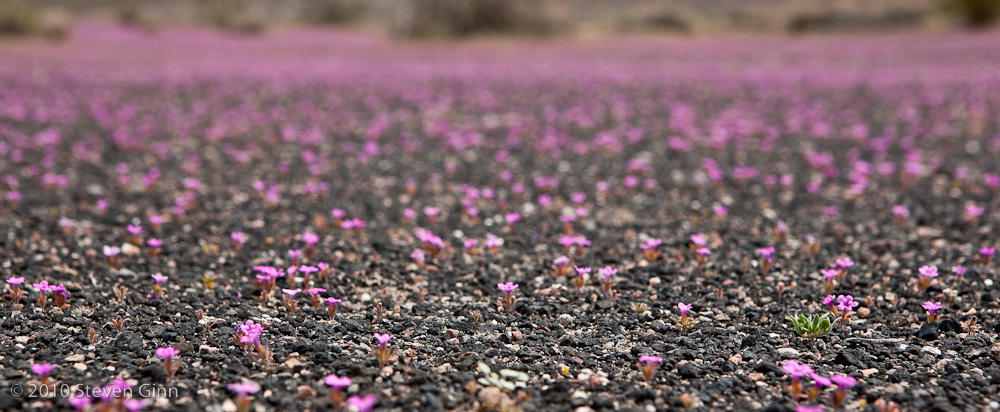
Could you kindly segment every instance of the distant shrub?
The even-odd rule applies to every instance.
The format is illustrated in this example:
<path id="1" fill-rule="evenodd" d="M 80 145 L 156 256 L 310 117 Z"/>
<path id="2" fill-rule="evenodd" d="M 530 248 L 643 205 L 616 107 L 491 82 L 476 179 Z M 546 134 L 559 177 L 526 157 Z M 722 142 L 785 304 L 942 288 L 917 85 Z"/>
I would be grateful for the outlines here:
<path id="1" fill-rule="evenodd" d="M 788 20 L 786 27 L 789 32 L 798 33 L 822 31 L 838 31 L 864 29 L 886 29 L 918 27 L 924 24 L 928 16 L 926 11 L 920 10 L 901 10 L 897 9 L 878 14 L 838 11 L 799 14 L 792 17 Z"/>
<path id="2" fill-rule="evenodd" d="M 0 35 L 17 36 L 37 35 L 43 33 L 43 24 L 40 10 L 36 6 L 26 1 L 16 0 L 14 1 L 7 1 L 0 3 Z"/>
<path id="3" fill-rule="evenodd" d="M 58 20 L 46 19 L 41 9 L 34 2 L 23 0 L 0 1 L 0 36 L 43 36 L 55 39 L 64 38 L 68 33 L 68 20 Z"/>
<path id="4" fill-rule="evenodd" d="M 356 23 L 364 19 L 367 13 L 366 3 L 359 0 L 314 0 L 308 4 L 304 9 L 305 15 L 301 17 L 303 21 L 313 24 L 326 25 L 344 25 Z"/>
<path id="5" fill-rule="evenodd" d="M 956 14 L 962 19 L 965 24 L 971 27 L 983 27 L 991 25 L 1000 20 L 1000 0 L 944 0 L 943 4 L 946 10 Z"/>
<path id="6" fill-rule="evenodd" d="M 551 34 L 557 30 L 557 26 L 547 11 L 545 1 L 535 0 L 410 0 L 398 4 L 393 13 L 393 33 L 399 37 L 418 38 L 436 37 L 459 38 L 481 35 L 529 35 L 534 36 Z"/>
<path id="7" fill-rule="evenodd" d="M 251 34 L 262 32 L 266 30 L 267 25 L 263 19 L 252 16 L 245 11 L 238 0 L 206 0 L 203 4 L 205 16 L 210 24 L 215 27 L 224 30 L 242 33 Z"/>

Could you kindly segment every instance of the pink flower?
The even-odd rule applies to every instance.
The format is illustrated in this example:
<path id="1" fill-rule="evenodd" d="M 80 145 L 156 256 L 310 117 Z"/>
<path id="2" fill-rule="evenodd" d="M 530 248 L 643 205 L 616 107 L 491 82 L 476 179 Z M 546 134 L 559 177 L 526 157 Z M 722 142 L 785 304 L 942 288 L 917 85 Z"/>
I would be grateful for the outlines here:
<path id="1" fill-rule="evenodd" d="M 658 238 L 651 238 L 640 244 L 640 249 L 645 251 L 653 249 L 660 246 L 662 244 L 662 240 Z"/>
<path id="2" fill-rule="evenodd" d="M 693 303 L 692 305 L 684 304 L 683 302 L 679 302 L 678 305 L 677 305 L 681 312 L 682 316 L 686 316 L 688 312 L 692 307 L 693 309 Z"/>
<path id="3" fill-rule="evenodd" d="M 374 337 L 378 340 L 380 348 L 381 347 L 385 347 L 388 342 L 394 338 L 394 336 L 389 334 L 386 334 L 374 333 Z"/>
<path id="4" fill-rule="evenodd" d="M 7 283 L 8 283 L 14 286 L 18 286 L 24 283 L 26 278 L 22 277 L 11 277 L 7 279 Z"/>
<path id="5" fill-rule="evenodd" d="M 504 292 L 508 295 L 515 289 L 516 289 L 520 286 L 511 282 L 506 282 L 508 283 L 499 283 L 497 284 L 498 288 Z"/>
<path id="6" fill-rule="evenodd" d="M 578 275 L 582 276 L 591 272 L 591 268 L 589 267 L 582 267 L 574 266 L 574 268 L 578 274 Z"/>
<path id="7" fill-rule="evenodd" d="M 795 360 L 788 360 L 782 365 L 782 369 L 787 373 L 793 377 L 793 379 L 799 379 L 805 376 L 812 374 L 813 372 L 812 368 L 807 365 L 799 363 Z"/>
<path id="8" fill-rule="evenodd" d="M 294 296 L 303 291 L 300 289 L 282 289 L 283 293 L 287 294 L 289 298 L 294 298 Z"/>
<path id="9" fill-rule="evenodd" d="M 478 240 L 473 238 L 474 239 L 468 239 L 463 242 L 463 244 L 464 248 L 468 249 L 472 249 L 473 248 L 478 244 Z"/>
<path id="10" fill-rule="evenodd" d="M 234 243 L 242 245 L 246 242 L 246 237 L 244 233 L 242 232 L 234 232 L 232 233 L 231 234 L 231 239 Z"/>
<path id="11" fill-rule="evenodd" d="M 819 375 L 815 373 L 809 375 L 813 379 L 815 386 L 821 388 L 826 387 L 832 385 L 832 382 L 827 378 Z"/>
<path id="12" fill-rule="evenodd" d="M 127 224 L 127 230 L 131 235 L 136 236 L 137 236 L 143 232 L 143 228 L 141 226 L 133 225 L 129 224 L 128 226 Z"/>
<path id="13" fill-rule="evenodd" d="M 337 390 L 341 390 L 346 387 L 350 386 L 353 382 L 348 376 L 340 377 L 334 374 L 329 374 L 324 379 L 324 383 L 329 386 Z"/>
<path id="14" fill-rule="evenodd" d="M 823 276 L 829 281 L 832 281 L 839 273 L 840 272 L 836 269 L 821 269 L 820 271 Z"/>
<path id="15" fill-rule="evenodd" d="M 151 238 L 146 241 L 147 246 L 154 248 L 158 248 L 163 245 L 162 244 L 162 240 L 154 238 Z"/>
<path id="16" fill-rule="evenodd" d="M 932 265 L 927 265 L 919 268 L 918 270 L 921 275 L 925 277 L 930 278 L 936 277 L 939 275 L 937 267 Z"/>
<path id="17" fill-rule="evenodd" d="M 963 266 L 959 265 L 954 267 L 953 270 L 956 275 L 961 276 L 965 274 L 966 272 L 966 268 Z"/>
<path id="18" fill-rule="evenodd" d="M 307 232 L 302 234 L 302 239 L 307 245 L 311 246 L 315 244 L 319 241 L 319 238 L 317 234 L 311 232 Z"/>
<path id="19" fill-rule="evenodd" d="M 287 251 L 287 253 L 291 259 L 296 259 L 301 255 L 302 251 L 300 250 L 291 249 Z"/>
<path id="20" fill-rule="evenodd" d="M 103 245 L 103 252 L 105 256 L 110 257 L 115 256 L 121 253 L 121 249 L 119 247 L 113 246 L 109 246 L 105 245 L 104 247 Z"/>
<path id="21" fill-rule="evenodd" d="M 935 311 L 941 309 L 943 306 L 941 302 L 936 302 L 926 301 L 922 306 L 924 309 L 933 314 Z"/>
<path id="22" fill-rule="evenodd" d="M 346 212 L 344 210 L 340 209 L 332 209 L 331 212 L 331 216 L 335 218 L 336 219 L 341 219 L 345 217 L 346 216 Z"/>
<path id="23" fill-rule="evenodd" d="M 352 407 L 356 409 L 360 412 L 369 412 L 376 405 L 378 401 L 376 397 L 372 394 L 368 394 L 363 397 L 354 396 L 348 397 L 348 404 Z"/>
<path id="24" fill-rule="evenodd" d="M 909 210 L 908 209 L 905 205 L 895 205 L 892 209 L 894 215 L 898 217 L 904 218 L 909 216 L 910 214 Z"/>
<path id="25" fill-rule="evenodd" d="M 553 260 L 553 264 L 560 267 L 565 266 L 569 263 L 570 259 L 565 256 L 561 256 Z"/>
<path id="26" fill-rule="evenodd" d="M 983 246 L 979 251 L 979 253 L 985 256 L 993 256 L 995 253 L 995 248 L 991 247 Z"/>
<path id="27" fill-rule="evenodd" d="M 178 355 L 180 351 L 172 347 L 161 347 L 156 349 L 156 355 L 161 358 L 168 360 L 172 358 L 173 356 Z"/>
<path id="28" fill-rule="evenodd" d="M 506 214 L 505 215 L 505 219 L 508 224 L 513 224 L 521 220 L 521 218 L 520 214 L 516 213 L 508 213 Z"/>
<path id="29" fill-rule="evenodd" d="M 973 204 L 971 204 L 966 207 L 966 212 L 969 216 L 976 217 L 977 217 L 983 214 L 985 208 L 977 206 Z"/>
<path id="30" fill-rule="evenodd" d="M 796 408 L 795 412 L 825 412 L 825 407 L 821 405 L 815 406 L 797 405 Z"/>
<path id="31" fill-rule="evenodd" d="M 605 279 L 609 279 L 614 275 L 618 273 L 618 270 L 610 266 L 606 266 L 606 267 L 598 269 L 599 274 L 603 276 Z"/>
<path id="32" fill-rule="evenodd" d="M 773 255 L 775 251 L 774 247 L 765 247 L 767 248 L 763 248 L 759 249 L 759 251 L 765 258 L 770 259 Z"/>
<path id="33" fill-rule="evenodd" d="M 238 396 L 244 397 L 250 394 L 258 392 L 261 388 L 257 383 L 253 382 L 242 382 L 238 383 L 233 383 L 228 385 L 227 387 L 238 394 Z"/>
<path id="34" fill-rule="evenodd" d="M 123 405 L 131 412 L 136 412 L 146 407 L 150 402 L 146 399 L 133 399 L 129 398 L 122 401 Z"/>
<path id="35" fill-rule="evenodd" d="M 76 409 L 81 411 L 83 410 L 92 403 L 92 399 L 88 396 L 82 392 L 81 392 L 76 395 L 68 398 L 68 403 Z"/>
<path id="36" fill-rule="evenodd" d="M 326 298 L 325 301 L 331 306 L 335 306 L 338 304 L 342 302 L 342 300 L 340 299 L 329 297 L 331 298 Z"/>
<path id="37" fill-rule="evenodd" d="M 422 249 L 415 249 L 410 255 L 411 258 L 418 262 L 424 262 L 425 260 L 425 255 Z"/>
<path id="38" fill-rule="evenodd" d="M 849 312 L 853 310 L 853 308 L 859 306 L 859 302 L 854 301 L 852 296 L 848 295 L 840 295 L 836 298 L 838 303 L 837 308 L 842 311 Z"/>
<path id="39" fill-rule="evenodd" d="M 835 267 L 842 269 L 846 269 L 851 267 L 855 265 L 855 263 L 849 258 L 843 258 L 841 259 L 837 259 L 834 264 Z"/>
<path id="40" fill-rule="evenodd" d="M 646 355 L 641 355 L 639 358 L 639 362 L 646 363 L 660 363 L 664 360 L 662 358 L 658 356 Z"/>
<path id="41" fill-rule="evenodd" d="M 151 276 L 157 285 L 161 285 L 165 280 L 169 279 L 169 277 L 158 273 L 156 274 L 152 274 Z"/>
<path id="42" fill-rule="evenodd" d="M 834 306 L 834 305 L 836 301 L 836 297 L 833 295 L 827 295 L 822 301 L 824 305 L 830 306 Z"/>
<path id="43" fill-rule="evenodd" d="M 45 376 L 58 366 L 52 364 L 46 363 L 42 363 L 40 364 L 34 364 L 31 366 L 32 372 L 40 376 Z"/>
<path id="44" fill-rule="evenodd" d="M 856 380 L 852 377 L 844 375 L 839 374 L 835 374 L 830 377 L 830 379 L 833 383 L 837 384 L 839 388 L 844 389 L 842 388 L 852 387 L 856 385 Z"/>
<path id="45" fill-rule="evenodd" d="M 711 251 L 707 248 L 703 247 L 702 248 L 698 248 L 696 251 L 697 254 L 705 256 L 711 255 Z"/>

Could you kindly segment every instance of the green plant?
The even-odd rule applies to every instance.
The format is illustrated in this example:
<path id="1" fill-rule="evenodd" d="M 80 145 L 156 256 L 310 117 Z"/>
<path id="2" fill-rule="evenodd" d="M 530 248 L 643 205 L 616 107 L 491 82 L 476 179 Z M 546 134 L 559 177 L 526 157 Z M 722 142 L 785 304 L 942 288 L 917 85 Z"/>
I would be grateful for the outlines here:
<path id="1" fill-rule="evenodd" d="M 478 370 L 487 377 L 477 379 L 479 383 L 485 386 L 493 386 L 501 389 L 505 391 L 510 392 L 519 387 L 524 388 L 529 377 L 526 373 L 509 369 L 503 369 L 499 371 L 499 374 L 492 371 L 485 363 L 479 362 L 477 366 Z"/>
<path id="2" fill-rule="evenodd" d="M 966 25 L 973 27 L 984 27 L 996 23 L 1000 18 L 1000 0 L 942 0 L 943 9 L 953 13 L 963 20 Z"/>
<path id="3" fill-rule="evenodd" d="M 797 333 L 801 336 L 813 339 L 830 333 L 839 319 L 831 320 L 828 314 L 807 316 L 801 314 L 793 316 L 785 318 L 792 323 Z"/>

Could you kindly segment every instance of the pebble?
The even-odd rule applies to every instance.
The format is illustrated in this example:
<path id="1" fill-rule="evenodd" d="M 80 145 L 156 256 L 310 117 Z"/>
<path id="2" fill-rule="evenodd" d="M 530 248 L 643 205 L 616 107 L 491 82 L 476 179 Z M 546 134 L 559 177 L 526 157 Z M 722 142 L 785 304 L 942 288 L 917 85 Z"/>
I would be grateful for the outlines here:
<path id="1" fill-rule="evenodd" d="M 81 362 L 85 360 L 85 355 L 81 354 L 75 354 L 73 355 L 67 356 L 65 359 L 66 362 L 70 362 L 74 363 L 77 362 Z"/>
<path id="2" fill-rule="evenodd" d="M 776 354 L 780 357 L 784 359 L 791 359 L 800 357 L 800 352 L 793 348 L 789 347 L 784 347 L 776 349 Z"/>
<path id="3" fill-rule="evenodd" d="M 943 352 L 939 349 L 934 347 L 929 346 L 926 346 L 922 347 L 921 352 L 928 353 L 936 356 L 940 356 Z"/>

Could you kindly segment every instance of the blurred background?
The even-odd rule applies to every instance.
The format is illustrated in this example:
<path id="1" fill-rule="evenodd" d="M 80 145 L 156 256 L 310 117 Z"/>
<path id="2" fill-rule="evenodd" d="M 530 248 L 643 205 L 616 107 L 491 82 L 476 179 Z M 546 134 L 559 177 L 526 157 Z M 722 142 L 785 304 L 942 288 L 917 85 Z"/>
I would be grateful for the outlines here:
<path id="1" fill-rule="evenodd" d="M 865 31 L 942 31 L 989 28 L 1000 19 L 1000 0 L 537 0 L 126 0 L 0 0 L 0 37 L 34 36 L 60 39 L 71 35 L 73 23 L 85 20 L 114 21 L 153 32 L 164 28 L 198 26 L 251 35 L 285 27 L 318 26 L 347 27 L 381 32 L 398 39 L 454 39 L 501 36 L 590 38 L 621 34 L 651 33 L 678 36 L 691 36 L 727 33 L 839 33 Z"/>

